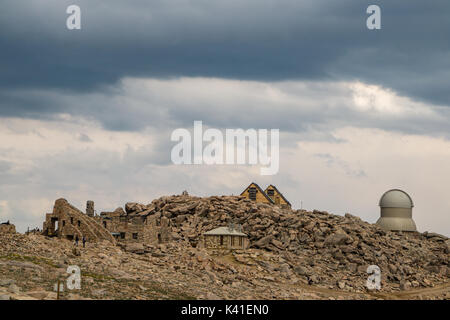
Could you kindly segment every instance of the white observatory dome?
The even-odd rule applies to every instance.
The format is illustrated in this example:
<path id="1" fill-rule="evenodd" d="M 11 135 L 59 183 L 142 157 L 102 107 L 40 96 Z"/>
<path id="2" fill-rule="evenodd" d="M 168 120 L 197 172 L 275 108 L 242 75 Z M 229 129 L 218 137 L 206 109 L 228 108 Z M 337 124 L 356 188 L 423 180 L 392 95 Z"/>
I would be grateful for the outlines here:
<path id="1" fill-rule="evenodd" d="M 380 207 L 385 208 L 407 208 L 409 209 L 414 207 L 413 201 L 412 200 L 410 196 L 405 192 L 401 190 L 397 189 L 393 189 L 384 193 L 380 200 L 379 205 Z"/>
<path id="2" fill-rule="evenodd" d="M 415 223 L 412 218 L 412 209 L 414 206 L 412 199 L 406 192 L 398 189 L 393 189 L 384 193 L 379 201 L 379 205 L 381 208 L 381 215 L 376 224 L 380 226 L 382 229 L 392 231 L 408 231 L 410 232 L 417 231 Z"/>

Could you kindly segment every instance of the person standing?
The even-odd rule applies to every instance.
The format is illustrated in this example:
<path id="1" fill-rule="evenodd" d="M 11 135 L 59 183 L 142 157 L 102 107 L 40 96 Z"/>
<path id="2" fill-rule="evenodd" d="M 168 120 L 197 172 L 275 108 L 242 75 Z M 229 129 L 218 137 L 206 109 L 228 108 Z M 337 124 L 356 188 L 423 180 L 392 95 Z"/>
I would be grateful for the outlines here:
<path id="1" fill-rule="evenodd" d="M 85 245 L 86 241 L 87 241 L 85 236 L 83 236 L 82 239 L 83 244 L 83 248 L 85 248 Z"/>
<path id="2" fill-rule="evenodd" d="M 76 235 L 75 240 L 75 245 L 78 247 L 79 238 L 78 235 Z"/>

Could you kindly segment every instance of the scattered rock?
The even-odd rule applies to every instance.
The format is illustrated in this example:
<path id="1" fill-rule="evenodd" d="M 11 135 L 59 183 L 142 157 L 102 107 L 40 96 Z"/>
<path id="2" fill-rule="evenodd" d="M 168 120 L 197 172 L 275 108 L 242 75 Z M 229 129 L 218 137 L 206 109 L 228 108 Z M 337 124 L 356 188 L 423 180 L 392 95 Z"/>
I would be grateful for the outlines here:
<path id="1" fill-rule="evenodd" d="M 15 283 L 15 281 L 11 279 L 0 279 L 0 286 L 10 286 L 10 285 Z"/>
<path id="2" fill-rule="evenodd" d="M 49 295 L 49 292 L 43 291 L 36 291 L 34 292 L 29 292 L 25 293 L 29 296 L 30 296 L 39 300 L 43 300 L 44 299 Z"/>
<path id="3" fill-rule="evenodd" d="M 149 204 L 127 203 L 125 207 L 126 214 L 147 215 L 149 219 L 157 218 L 168 225 L 171 240 L 161 244 L 119 243 L 119 247 L 107 241 L 91 242 L 87 248 L 73 248 L 73 243 L 65 239 L 49 238 L 36 234 L 0 234 L 0 295 L 20 299 L 56 299 L 56 292 L 47 292 L 57 281 L 67 277 L 66 269 L 68 265 L 79 265 L 82 273 L 82 290 L 64 291 L 62 299 L 185 299 L 311 299 L 374 298 L 364 292 L 368 265 L 378 265 L 382 273 L 382 291 L 394 293 L 402 290 L 438 287 L 450 278 L 449 257 L 449 239 L 433 233 L 404 233 L 384 232 L 378 227 L 348 213 L 344 217 L 321 211 L 292 210 L 266 204 L 256 203 L 242 197 L 226 196 L 202 198 L 183 195 L 157 198 Z M 246 250 L 210 250 L 201 245 L 202 233 L 230 223 L 239 223 L 248 236 L 251 247 Z M 334 294 L 322 292 L 304 292 L 305 284 L 338 292 Z M 435 296 L 445 297 L 444 292 Z M 34 287 L 38 282 L 42 289 Z"/>
<path id="4" fill-rule="evenodd" d="M 297 266 L 293 268 L 293 271 L 297 274 L 303 276 L 307 276 L 311 275 L 311 273 L 306 267 L 302 266 Z"/>
<path id="5" fill-rule="evenodd" d="M 139 254 L 144 254 L 145 252 L 144 247 L 142 243 L 127 243 L 125 247 L 125 251 L 128 252 Z"/>
<path id="6" fill-rule="evenodd" d="M 326 246 L 327 245 L 342 245 L 347 243 L 351 238 L 346 234 L 340 233 L 335 233 L 337 234 L 332 234 L 327 237 L 324 242 Z"/>
<path id="7" fill-rule="evenodd" d="M 17 285 L 13 284 L 11 284 L 8 288 L 8 292 L 15 294 L 18 294 L 16 295 L 20 294 L 20 290 L 21 291 L 19 287 Z"/>

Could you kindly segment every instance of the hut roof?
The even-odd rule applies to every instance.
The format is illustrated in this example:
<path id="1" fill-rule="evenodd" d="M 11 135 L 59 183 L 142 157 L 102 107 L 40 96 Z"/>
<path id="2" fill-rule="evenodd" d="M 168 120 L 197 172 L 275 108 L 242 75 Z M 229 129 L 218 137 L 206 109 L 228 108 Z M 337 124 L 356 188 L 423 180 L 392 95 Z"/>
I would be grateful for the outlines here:
<path id="1" fill-rule="evenodd" d="M 291 204 L 284 196 L 277 188 L 277 187 L 271 184 L 272 185 L 269 185 L 266 189 L 266 190 L 271 187 L 280 195 L 289 206 L 291 206 Z"/>
<path id="2" fill-rule="evenodd" d="M 252 185 L 254 185 L 258 190 L 258 191 L 262 193 L 263 195 L 270 203 L 275 204 L 273 200 L 261 189 L 259 185 L 253 182 L 248 185 L 240 195 L 242 196 L 244 194 L 245 190 L 246 190 Z"/>
<path id="3" fill-rule="evenodd" d="M 244 236 L 246 237 L 247 235 L 237 230 L 229 228 L 230 227 L 219 227 L 204 233 L 204 235 L 229 235 Z"/>

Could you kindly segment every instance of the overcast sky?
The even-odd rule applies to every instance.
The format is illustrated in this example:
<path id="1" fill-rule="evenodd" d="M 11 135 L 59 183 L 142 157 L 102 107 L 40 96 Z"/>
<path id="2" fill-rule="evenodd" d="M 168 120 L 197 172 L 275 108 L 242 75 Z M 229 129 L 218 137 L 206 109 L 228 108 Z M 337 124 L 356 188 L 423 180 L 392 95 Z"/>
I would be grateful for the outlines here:
<path id="1" fill-rule="evenodd" d="M 390 188 L 401 188 L 411 195 L 415 203 L 413 216 L 420 231 L 433 231 L 450 235 L 450 198 L 447 187 L 450 173 L 450 1 L 435 0 L 432 7 L 424 0 L 375 1 L 355 0 L 331 1 L 319 0 L 192 0 L 80 1 L 50 0 L 30 1 L 2 0 L 0 8 L 0 220 L 10 220 L 22 231 L 42 224 L 45 212 L 51 212 L 54 200 L 63 197 L 83 210 L 87 199 L 95 201 L 97 211 L 112 210 L 128 201 L 149 202 L 160 195 L 180 194 L 183 190 L 202 196 L 240 193 L 252 180 L 262 185 L 275 184 L 297 208 L 326 210 L 336 214 L 353 213 L 372 223 L 379 218 L 378 199 Z M 176 128 L 192 128 L 194 120 L 201 120 L 206 127 L 223 129 L 230 128 L 280 129 L 280 172 L 274 176 L 261 176 L 258 166 L 181 166 L 170 163 L 171 133 Z M 82 29 L 70 31 L 66 28 L 66 8 L 72 4 L 80 5 L 82 13 Z M 381 30 L 368 30 L 366 9 L 371 3 L 381 6 Z"/>

